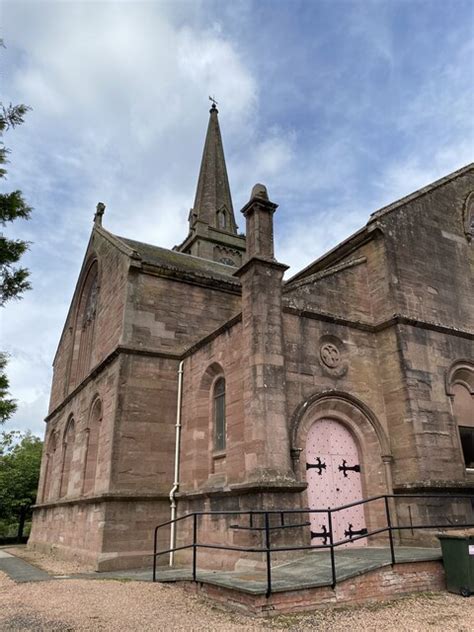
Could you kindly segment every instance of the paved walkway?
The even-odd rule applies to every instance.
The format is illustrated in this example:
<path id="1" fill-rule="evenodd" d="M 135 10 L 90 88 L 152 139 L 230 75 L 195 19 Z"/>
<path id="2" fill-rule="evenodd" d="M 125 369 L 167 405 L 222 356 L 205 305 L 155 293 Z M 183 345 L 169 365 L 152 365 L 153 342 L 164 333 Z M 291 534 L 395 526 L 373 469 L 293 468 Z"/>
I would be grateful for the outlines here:
<path id="1" fill-rule="evenodd" d="M 48 573 L 32 565 L 18 557 L 12 555 L 4 550 L 0 549 L 0 570 L 6 573 L 13 580 L 18 583 L 49 580 L 53 578 Z"/>
<path id="2" fill-rule="evenodd" d="M 312 551 L 292 561 L 272 567 L 272 587 L 274 592 L 332 585 L 330 554 L 325 551 Z M 92 572 L 58 576 L 51 575 L 0 548 L 0 571 L 4 572 L 17 583 L 58 579 L 122 579 L 140 581 L 152 581 L 152 569 L 105 572 Z M 390 550 L 384 547 L 343 548 L 335 553 L 337 581 L 341 581 L 390 564 Z M 237 571 L 220 571 L 198 570 L 197 577 L 198 581 L 236 589 L 251 594 L 263 594 L 266 590 L 266 570 L 247 570 Z M 441 559 L 441 551 L 436 548 L 406 547 L 396 547 L 396 562 L 411 562 Z M 192 579 L 191 569 L 170 569 L 166 567 L 158 567 L 157 578 L 159 582 L 173 582 Z"/>
<path id="3" fill-rule="evenodd" d="M 272 587 L 274 592 L 331 585 L 332 581 L 330 553 L 325 551 L 312 551 L 294 560 L 272 568 Z M 390 565 L 391 561 L 389 548 L 383 547 L 343 548 L 335 553 L 337 581 L 360 575 L 368 571 Z M 197 580 L 216 585 L 233 588 L 252 594 L 262 594 L 266 592 L 266 570 L 214 571 L 198 570 Z M 441 560 L 441 550 L 436 548 L 406 547 L 396 547 L 395 554 L 398 563 L 434 560 Z M 124 579 L 140 581 L 152 581 L 152 569 L 80 574 L 73 577 L 79 578 L 116 579 Z M 171 569 L 158 566 L 157 577 L 158 582 L 173 582 L 192 579 L 191 569 Z"/>

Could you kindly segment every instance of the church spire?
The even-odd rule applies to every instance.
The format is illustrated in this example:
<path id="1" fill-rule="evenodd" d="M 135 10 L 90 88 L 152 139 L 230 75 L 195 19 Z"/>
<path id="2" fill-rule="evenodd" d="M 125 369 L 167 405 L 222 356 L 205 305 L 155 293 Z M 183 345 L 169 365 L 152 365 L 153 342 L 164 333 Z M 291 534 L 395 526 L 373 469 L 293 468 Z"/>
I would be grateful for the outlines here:
<path id="1" fill-rule="evenodd" d="M 245 250 L 245 237 L 238 234 L 238 228 L 236 224 L 226 166 L 216 104 L 215 100 L 210 97 L 212 104 L 198 180 L 194 204 L 189 214 L 189 234 L 182 244 L 175 246 L 175 250 L 200 257 L 239 267 L 242 263 Z"/>
<path id="2" fill-rule="evenodd" d="M 204 222 L 210 226 L 230 233 L 237 234 L 237 229 L 235 221 L 221 135 L 218 118 L 218 110 L 214 101 L 210 110 L 210 115 L 199 175 L 194 205 L 190 215 L 190 229 L 197 220 Z"/>

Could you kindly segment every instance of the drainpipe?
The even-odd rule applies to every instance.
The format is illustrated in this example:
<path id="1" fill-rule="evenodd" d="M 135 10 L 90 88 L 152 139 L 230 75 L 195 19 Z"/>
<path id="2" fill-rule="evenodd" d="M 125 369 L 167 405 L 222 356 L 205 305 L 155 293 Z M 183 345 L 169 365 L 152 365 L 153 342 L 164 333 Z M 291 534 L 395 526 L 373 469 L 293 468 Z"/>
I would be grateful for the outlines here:
<path id="1" fill-rule="evenodd" d="M 184 361 L 180 361 L 178 372 L 178 385 L 177 400 L 175 444 L 174 477 L 173 486 L 170 491 L 169 495 L 171 512 L 171 521 L 176 520 L 176 511 L 177 505 L 175 496 L 179 488 L 180 451 L 181 429 L 182 386 L 183 382 L 183 371 Z M 170 529 L 170 543 L 169 566 L 173 566 L 174 562 L 174 550 L 176 543 L 176 524 L 172 521 Z"/>

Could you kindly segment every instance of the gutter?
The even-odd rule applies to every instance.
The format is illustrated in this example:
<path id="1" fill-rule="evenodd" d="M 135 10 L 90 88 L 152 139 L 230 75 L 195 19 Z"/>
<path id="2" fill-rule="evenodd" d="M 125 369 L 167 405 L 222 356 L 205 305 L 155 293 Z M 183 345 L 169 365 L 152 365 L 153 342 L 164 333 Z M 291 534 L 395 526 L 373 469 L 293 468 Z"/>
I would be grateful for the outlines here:
<path id="1" fill-rule="evenodd" d="M 174 477 L 173 486 L 169 493 L 170 506 L 171 514 L 170 518 L 171 522 L 170 529 L 170 542 L 169 567 L 173 566 L 174 562 L 174 549 L 176 545 L 176 516 L 177 509 L 176 494 L 179 488 L 180 451 L 181 431 L 182 386 L 183 382 L 183 374 L 184 360 L 179 362 L 178 373 L 178 383 L 177 400 L 175 446 Z"/>

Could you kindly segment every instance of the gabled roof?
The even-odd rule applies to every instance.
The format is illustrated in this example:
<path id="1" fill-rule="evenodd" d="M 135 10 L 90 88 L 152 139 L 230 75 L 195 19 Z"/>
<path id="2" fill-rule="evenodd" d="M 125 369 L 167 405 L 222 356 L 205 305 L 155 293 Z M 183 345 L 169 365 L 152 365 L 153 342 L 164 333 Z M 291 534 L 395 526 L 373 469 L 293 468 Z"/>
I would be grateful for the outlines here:
<path id="1" fill-rule="evenodd" d="M 382 218 L 392 212 L 402 208 L 407 204 L 431 192 L 437 188 L 450 182 L 474 169 L 474 163 L 470 163 L 454 172 L 372 213 L 366 225 L 354 233 L 346 239 L 313 262 L 297 273 L 286 282 L 290 287 L 293 282 L 337 264 L 339 260 L 343 258 L 376 235 L 378 227 L 377 222 Z"/>
<path id="2" fill-rule="evenodd" d="M 235 267 L 183 253 L 118 236 L 113 236 L 130 249 L 136 254 L 143 264 L 171 271 L 180 272 L 190 274 L 195 276 L 219 280 L 238 286 L 241 283 L 232 275 L 235 271 Z"/>
<path id="3" fill-rule="evenodd" d="M 450 182 L 474 169 L 474 162 L 473 162 L 443 177 L 392 203 L 373 212 L 370 216 L 368 224 L 420 197 L 427 194 L 449 182 Z"/>

